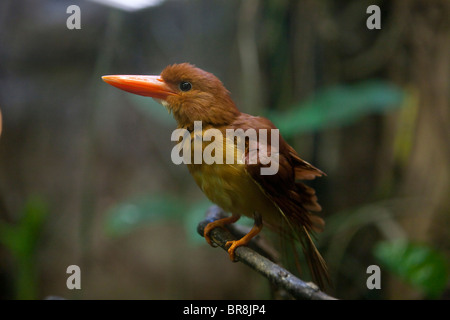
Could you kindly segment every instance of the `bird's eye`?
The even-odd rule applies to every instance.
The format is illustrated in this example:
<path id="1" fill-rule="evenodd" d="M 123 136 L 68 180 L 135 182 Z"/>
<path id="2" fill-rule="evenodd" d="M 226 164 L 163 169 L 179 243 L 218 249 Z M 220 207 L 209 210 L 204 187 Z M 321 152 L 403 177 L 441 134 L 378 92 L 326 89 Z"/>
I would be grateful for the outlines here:
<path id="1" fill-rule="evenodd" d="M 185 92 L 191 90 L 192 86 L 192 84 L 190 82 L 184 81 L 179 84 L 179 86 L 180 90 Z"/>

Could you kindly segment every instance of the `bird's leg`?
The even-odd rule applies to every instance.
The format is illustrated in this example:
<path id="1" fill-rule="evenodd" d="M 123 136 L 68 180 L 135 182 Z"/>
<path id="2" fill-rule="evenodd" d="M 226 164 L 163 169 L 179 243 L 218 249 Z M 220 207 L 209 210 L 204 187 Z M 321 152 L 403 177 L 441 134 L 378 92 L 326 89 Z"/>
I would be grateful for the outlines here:
<path id="1" fill-rule="evenodd" d="M 214 247 L 217 245 L 214 245 L 209 234 L 214 228 L 219 227 L 223 228 L 225 225 L 233 223 L 240 219 L 240 215 L 231 214 L 233 215 L 230 217 L 223 218 L 209 223 L 205 226 L 204 231 L 204 237 L 208 243 L 210 245 Z"/>
<path id="2" fill-rule="evenodd" d="M 262 230 L 263 225 L 262 221 L 262 217 L 259 213 L 255 212 L 254 213 L 253 215 L 254 219 L 254 224 L 251 230 L 245 236 L 238 240 L 227 241 L 225 245 L 226 246 L 231 246 L 228 249 L 230 260 L 235 261 L 235 251 L 237 247 L 248 244 L 251 240 L 253 238 Z"/>

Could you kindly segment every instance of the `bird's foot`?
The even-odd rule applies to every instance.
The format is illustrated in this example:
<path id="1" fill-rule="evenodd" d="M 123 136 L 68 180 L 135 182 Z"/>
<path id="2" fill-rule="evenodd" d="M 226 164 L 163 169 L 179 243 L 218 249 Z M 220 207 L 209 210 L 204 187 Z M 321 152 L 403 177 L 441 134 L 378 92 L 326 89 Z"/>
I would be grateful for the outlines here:
<path id="1" fill-rule="evenodd" d="M 235 257 L 235 250 L 240 246 L 245 245 L 249 242 L 241 242 L 242 239 L 238 240 L 235 240 L 227 241 L 225 245 L 225 247 L 231 246 L 228 249 L 228 251 L 229 257 L 231 261 L 235 262 L 237 261 Z"/>
<path id="2" fill-rule="evenodd" d="M 226 242 L 225 247 L 231 246 L 228 249 L 229 256 L 231 261 L 235 262 L 237 261 L 235 257 L 235 250 L 240 246 L 247 245 L 251 240 L 253 238 L 261 231 L 263 226 L 262 222 L 262 218 L 261 215 L 255 212 L 254 215 L 255 222 L 251 230 L 245 236 L 238 240 L 234 240 L 228 241 Z"/>

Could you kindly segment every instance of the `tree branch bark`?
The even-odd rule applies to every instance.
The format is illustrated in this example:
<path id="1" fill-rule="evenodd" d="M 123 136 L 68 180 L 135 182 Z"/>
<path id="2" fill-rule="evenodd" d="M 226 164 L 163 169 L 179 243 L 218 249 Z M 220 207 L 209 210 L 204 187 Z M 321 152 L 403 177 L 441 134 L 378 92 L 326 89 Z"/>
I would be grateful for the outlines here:
<path id="1" fill-rule="evenodd" d="M 237 260 L 247 265 L 271 281 L 274 285 L 287 291 L 294 299 L 311 300 L 336 300 L 336 298 L 330 296 L 319 290 L 319 289 L 314 283 L 307 283 L 296 277 L 287 270 L 263 256 L 250 247 L 242 246 L 236 249 L 235 253 Z M 229 225 L 227 230 L 220 228 L 216 228 L 211 231 L 210 235 L 214 243 L 226 251 L 225 243 L 230 240 L 235 240 L 234 234 L 238 234 L 242 232 L 233 225 Z M 198 224 L 197 231 L 203 237 L 205 226 L 209 223 L 218 219 L 225 217 L 226 215 L 222 209 L 216 206 L 211 206 L 206 213 L 206 218 Z M 269 257 L 274 254 L 258 242 L 252 244 L 258 251 L 268 253 Z"/>

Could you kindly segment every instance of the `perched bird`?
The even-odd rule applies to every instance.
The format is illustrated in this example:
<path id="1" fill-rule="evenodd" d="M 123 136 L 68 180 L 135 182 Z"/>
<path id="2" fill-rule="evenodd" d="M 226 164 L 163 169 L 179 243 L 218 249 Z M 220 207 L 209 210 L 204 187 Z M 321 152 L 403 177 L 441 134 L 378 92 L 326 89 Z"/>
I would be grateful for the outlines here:
<path id="1" fill-rule="evenodd" d="M 270 138 L 277 129 L 273 123 L 266 118 L 254 116 L 240 112 L 232 100 L 228 91 L 217 77 L 188 63 L 169 65 L 158 76 L 122 75 L 111 75 L 101 77 L 105 82 L 118 88 L 136 94 L 154 98 L 169 110 L 176 120 L 178 129 L 184 129 L 188 134 L 188 144 L 192 145 L 191 152 L 195 152 L 195 141 L 209 129 L 216 129 L 218 133 L 222 133 L 223 142 L 205 138 L 201 145 L 203 150 L 210 144 L 214 143 L 223 149 L 223 163 L 192 162 L 187 164 L 189 170 L 199 187 L 210 200 L 232 215 L 210 223 L 205 227 L 204 236 L 208 243 L 212 245 L 209 234 L 213 228 L 236 222 L 243 215 L 254 218 L 255 222 L 250 232 L 241 239 L 227 242 L 229 257 L 235 259 L 234 251 L 239 246 L 247 244 L 266 225 L 288 239 L 298 240 L 301 244 L 314 280 L 321 288 L 328 279 L 327 268 L 311 237 L 312 232 L 322 230 L 324 223 L 322 219 L 311 212 L 321 211 L 314 189 L 305 185 L 301 180 L 310 180 L 325 174 L 299 157 L 295 150 L 279 135 L 275 151 L 271 150 L 272 139 L 261 139 L 252 144 L 247 139 L 243 148 L 239 148 L 234 137 L 230 139 L 227 135 L 228 130 L 253 130 L 257 132 L 266 129 Z M 262 174 L 261 168 L 266 168 L 270 165 L 258 157 L 258 151 L 267 150 L 267 156 L 276 161 L 277 169 L 276 174 Z M 225 154 L 231 147 L 235 162 L 230 163 L 225 162 Z M 201 121 L 202 128 L 200 132 L 194 131 L 196 121 Z"/>

